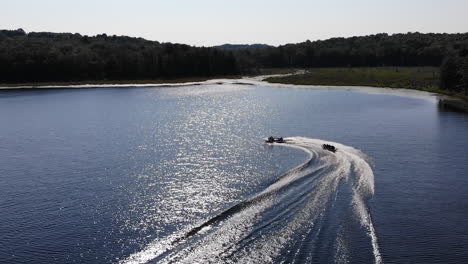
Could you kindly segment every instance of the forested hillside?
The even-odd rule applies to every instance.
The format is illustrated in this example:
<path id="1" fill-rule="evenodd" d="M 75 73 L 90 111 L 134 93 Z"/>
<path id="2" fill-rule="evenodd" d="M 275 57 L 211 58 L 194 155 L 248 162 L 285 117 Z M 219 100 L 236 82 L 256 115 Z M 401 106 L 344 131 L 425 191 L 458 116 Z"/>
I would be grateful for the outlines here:
<path id="1" fill-rule="evenodd" d="M 208 77 L 238 73 L 236 61 L 232 53 L 212 48 L 199 48 L 181 44 L 161 43 L 154 41 L 148 41 L 141 38 L 133 38 L 122 36 L 108 36 L 104 34 L 91 37 L 66 33 L 25 33 L 22 29 L 13 31 L 0 30 L 0 82 L 40 82 L 63 81 L 101 80 L 167 79 L 185 77 Z"/>
<path id="2" fill-rule="evenodd" d="M 416 66 L 428 66 L 441 67 L 441 76 L 440 83 L 441 89 L 450 90 L 456 92 L 468 92 L 468 33 L 460 34 L 432 34 L 409 33 L 392 35 L 380 34 L 360 37 L 340 38 L 333 38 L 327 40 L 284 45 L 276 48 L 252 49 L 235 50 L 235 54 L 242 67 L 251 69 L 260 68 L 274 68 L 278 67 L 299 68 L 340 67 L 374 67 L 397 66 L 407 67 Z"/>
<path id="3" fill-rule="evenodd" d="M 441 67 L 441 88 L 456 91 L 468 91 L 468 33 L 460 34 L 428 34 L 414 33 L 387 35 L 381 34 L 360 37 L 334 38 L 327 40 L 284 45 L 277 47 L 262 45 L 242 46 L 224 45 L 216 48 L 194 47 L 181 44 L 161 43 L 144 39 L 121 36 L 108 36 L 104 34 L 93 36 L 83 36 L 79 34 L 61 33 L 26 33 L 21 29 L 16 30 L 0 30 L 0 82 L 7 83 L 100 80 L 131 80 L 166 79 L 186 77 L 211 77 L 223 75 L 235 75 L 241 73 L 254 73 L 261 68 L 272 68 L 351 67 L 412 66 L 430 66 Z"/>
<path id="4" fill-rule="evenodd" d="M 364 67 L 389 66 L 440 66 L 445 56 L 451 52 L 468 51 L 468 34 L 432 34 L 409 33 L 392 35 L 380 34 L 360 37 L 340 38 L 334 38 L 326 40 L 283 45 L 276 48 L 267 48 L 263 50 L 242 50 L 236 55 L 252 61 L 263 67 Z"/>

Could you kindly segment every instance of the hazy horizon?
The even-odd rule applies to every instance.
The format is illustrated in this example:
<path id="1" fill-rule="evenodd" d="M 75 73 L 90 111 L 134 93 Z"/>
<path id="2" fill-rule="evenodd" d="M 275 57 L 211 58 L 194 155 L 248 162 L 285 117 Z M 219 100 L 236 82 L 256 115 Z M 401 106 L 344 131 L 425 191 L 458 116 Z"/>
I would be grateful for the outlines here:
<path id="1" fill-rule="evenodd" d="M 28 32 L 64 32 L 79 33 L 83 35 L 95 35 L 105 33 L 109 35 L 122 35 L 164 42 L 182 43 L 197 46 L 212 46 L 226 44 L 254 44 L 258 43 L 276 46 L 285 44 L 327 39 L 334 37 L 345 37 L 369 35 L 380 33 L 394 34 L 411 32 L 432 33 L 463 33 L 468 31 L 468 22 L 464 14 L 468 7 L 468 2 L 461 0 L 442 1 L 438 0 L 415 0 L 410 2 L 399 0 L 390 2 L 384 1 L 359 0 L 351 2 L 342 0 L 326 1 L 314 1 L 298 0 L 290 2 L 286 5 L 280 1 L 267 1 L 261 0 L 253 2 L 242 0 L 234 2 L 222 3 L 213 0 L 195 1 L 182 0 L 177 3 L 171 2 L 142 0 L 135 3 L 119 0 L 94 2 L 90 0 L 83 0 L 78 3 L 69 1 L 49 0 L 39 1 L 22 0 L 4 3 L 0 24 L 3 29 L 15 29 L 22 28 Z"/>

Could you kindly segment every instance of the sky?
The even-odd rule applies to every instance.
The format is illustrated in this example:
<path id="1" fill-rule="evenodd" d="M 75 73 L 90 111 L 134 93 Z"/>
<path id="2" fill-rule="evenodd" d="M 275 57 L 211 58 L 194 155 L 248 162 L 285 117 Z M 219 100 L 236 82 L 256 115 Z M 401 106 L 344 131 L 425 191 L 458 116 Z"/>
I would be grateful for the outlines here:
<path id="1" fill-rule="evenodd" d="M 217 0 L 67 0 L 0 0 L 1 11 L 0 20 L 0 29 L 13 29 L 22 28 L 27 32 L 69 32 L 90 35 L 105 33 L 109 35 L 125 35 L 163 42 L 183 43 L 198 46 L 210 46 L 228 43 L 246 44 L 259 43 L 277 45 L 338 37 L 360 36 L 378 33 L 435 32 L 440 33 L 444 32 L 449 33 L 468 32 L 468 0 L 287 0 L 237 0 L 233 1 Z"/>

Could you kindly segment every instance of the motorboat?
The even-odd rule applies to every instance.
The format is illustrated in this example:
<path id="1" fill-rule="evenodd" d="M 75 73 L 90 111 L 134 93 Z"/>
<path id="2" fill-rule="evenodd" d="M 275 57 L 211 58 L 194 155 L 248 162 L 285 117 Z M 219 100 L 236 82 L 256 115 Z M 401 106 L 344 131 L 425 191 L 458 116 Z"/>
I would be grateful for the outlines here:
<path id="1" fill-rule="evenodd" d="M 326 150 L 330 151 L 334 153 L 338 150 L 337 149 L 335 146 L 328 144 L 323 144 L 322 147 L 325 151 Z"/>
<path id="2" fill-rule="evenodd" d="M 285 143 L 285 139 L 284 141 L 283 137 L 275 137 L 271 136 L 266 140 L 264 141 L 267 143 Z"/>

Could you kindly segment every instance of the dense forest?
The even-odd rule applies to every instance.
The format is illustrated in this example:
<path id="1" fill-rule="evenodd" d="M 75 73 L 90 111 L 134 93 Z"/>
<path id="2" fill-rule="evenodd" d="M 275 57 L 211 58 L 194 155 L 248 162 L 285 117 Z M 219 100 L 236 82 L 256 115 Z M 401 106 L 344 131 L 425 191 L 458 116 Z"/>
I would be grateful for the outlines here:
<path id="1" fill-rule="evenodd" d="M 397 66 L 405 67 L 416 66 L 430 66 L 441 67 L 441 88 L 458 92 L 468 92 L 468 33 L 462 34 L 434 34 L 409 33 L 392 35 L 380 34 L 360 37 L 340 38 L 334 38 L 322 41 L 307 41 L 302 43 L 285 45 L 275 48 L 269 47 L 262 49 L 241 49 L 234 52 L 241 68 L 247 68 L 251 69 L 262 68 L 291 67 L 304 68 L 333 67 L 374 67 Z"/>
<path id="2" fill-rule="evenodd" d="M 104 34 L 91 37 L 78 34 L 62 33 L 26 33 L 20 29 L 12 31 L 0 30 L 0 82 L 40 82 L 63 81 L 104 80 L 167 79 L 185 77 L 207 77 L 236 74 L 238 70 L 235 58 L 232 53 L 212 48 L 199 48 L 181 44 L 161 43 L 154 41 L 148 41 L 141 38 L 134 38 L 122 36 L 108 36 Z"/>
<path id="3" fill-rule="evenodd" d="M 0 83 L 69 81 L 104 80 L 131 80 L 166 79 L 186 77 L 209 77 L 247 73 L 255 73 L 259 68 L 356 67 L 405 66 L 432 66 L 441 67 L 441 88 L 458 92 L 468 92 L 468 34 L 430 34 L 414 33 L 387 35 L 379 34 L 360 37 L 336 38 L 320 41 L 308 41 L 296 44 L 289 44 L 276 47 L 265 45 L 224 45 L 216 47 L 196 47 L 180 44 L 163 43 L 122 36 L 108 36 L 104 34 L 93 36 L 83 36 L 79 34 L 38 32 L 25 33 L 21 28 L 17 30 L 0 30 Z"/>

